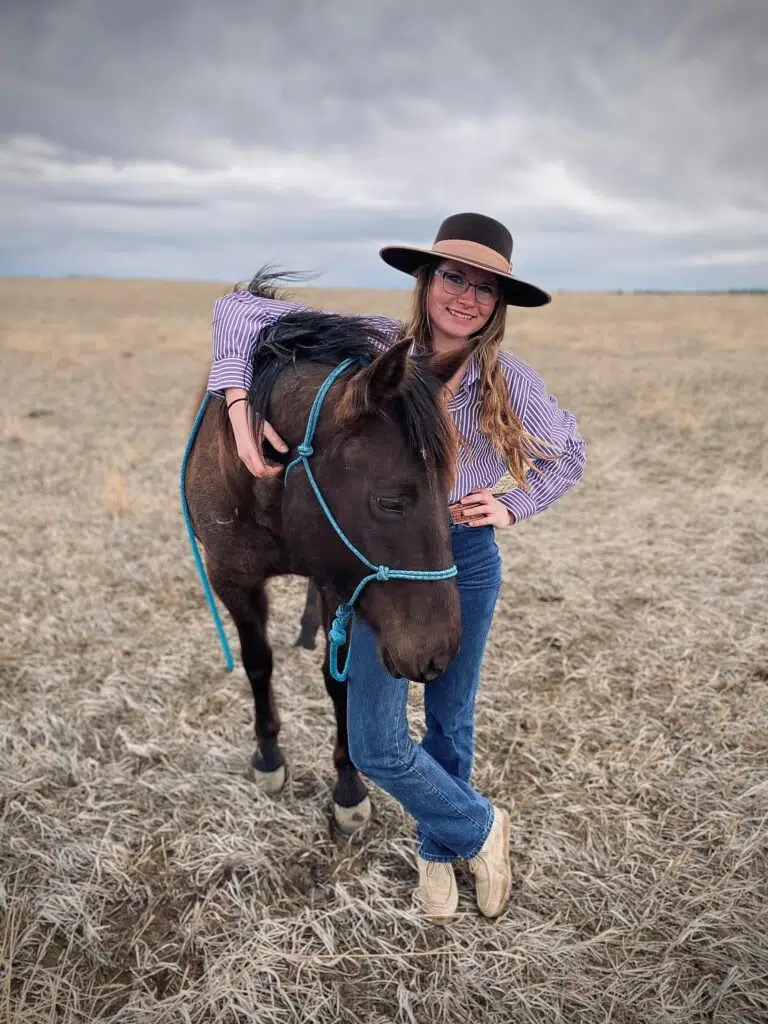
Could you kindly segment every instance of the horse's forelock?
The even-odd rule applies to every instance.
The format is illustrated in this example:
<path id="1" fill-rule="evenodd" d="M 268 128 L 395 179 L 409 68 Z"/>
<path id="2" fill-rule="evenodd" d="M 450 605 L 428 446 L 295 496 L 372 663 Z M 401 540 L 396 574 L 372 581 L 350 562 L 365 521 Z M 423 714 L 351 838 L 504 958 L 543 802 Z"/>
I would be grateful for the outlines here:
<path id="1" fill-rule="evenodd" d="M 349 436 L 364 417 L 377 416 L 389 419 L 400 425 L 411 453 L 430 468 L 444 475 L 452 484 L 458 452 L 458 438 L 446 406 L 442 385 L 427 368 L 411 363 L 401 386 L 394 396 L 377 404 L 372 398 L 363 373 L 356 374 L 341 391 L 333 407 L 333 417 L 335 432 L 338 438 Z"/>

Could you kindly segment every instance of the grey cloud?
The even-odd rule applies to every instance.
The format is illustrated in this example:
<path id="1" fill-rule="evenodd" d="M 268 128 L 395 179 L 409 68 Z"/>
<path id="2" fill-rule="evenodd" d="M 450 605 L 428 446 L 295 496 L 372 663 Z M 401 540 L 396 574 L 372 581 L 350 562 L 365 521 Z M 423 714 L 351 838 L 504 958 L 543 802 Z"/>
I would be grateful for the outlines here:
<path id="1" fill-rule="evenodd" d="M 464 0 L 443 0 L 436 6 L 389 0 L 365 7 L 352 0 L 278 5 L 229 0 L 214 4 L 135 0 L 131 5 L 58 0 L 33 18 L 20 3 L 6 38 L 2 63 L 22 100 L 4 113 L 14 131 L 33 131 L 77 149 L 102 153 L 141 155 L 143 138 L 155 154 L 172 152 L 180 137 L 194 150 L 194 130 L 221 131 L 237 142 L 349 142 L 398 117 L 413 100 L 434 101 L 445 117 L 517 108 L 549 125 L 630 130 L 634 103 L 656 123 L 671 124 L 664 91 L 691 112 L 698 108 L 709 83 L 721 92 L 715 114 L 729 112 L 728 123 L 719 123 L 720 137 L 756 106 L 760 71 L 765 72 L 768 15 L 762 0 L 721 0 L 720 4 L 651 2 L 630 6 L 612 2 L 469 4 Z"/>
<path id="2" fill-rule="evenodd" d="M 186 198 L 173 196 L 155 197 L 148 195 L 115 195 L 113 191 L 94 189 L 90 189 L 86 192 L 81 189 L 56 187 L 36 196 L 34 202 L 48 206 L 56 206 L 61 204 L 100 207 L 126 208 L 134 210 L 151 210 L 155 209 L 188 210 L 199 209 L 205 205 L 203 198 Z M 8 189 L 9 196 L 13 196 L 13 189 Z"/>
<path id="3" fill-rule="evenodd" d="M 41 261 L 78 259 L 121 270 L 132 258 L 156 272 L 151 237 L 161 217 L 163 244 L 194 255 L 182 262 L 205 275 L 251 249 L 236 242 L 241 229 L 291 257 L 313 255 L 370 280 L 391 281 L 372 253 L 362 261 L 355 246 L 393 239 L 428 241 L 440 217 L 456 208 L 479 208 L 509 221 L 520 242 L 521 260 L 556 281 L 577 279 L 594 288 L 619 273 L 689 279 L 706 273 L 689 262 L 707 251 L 761 250 L 768 216 L 764 123 L 768 123 L 768 9 L 762 0 L 623 3 L 605 0 L 497 4 L 446 0 L 435 6 L 385 0 L 375 5 L 340 2 L 249 3 L 244 0 L 111 3 L 95 0 L 18 1 L 7 10 L 0 48 L 0 89 L 14 98 L 0 113 L 0 140 L 20 135 L 40 138 L 58 149 L 56 174 L 0 172 L 16 237 L 29 260 L 28 238 L 38 238 Z M 229 163 L 255 147 L 327 161 L 340 154 L 352 182 L 360 178 L 362 198 L 311 195 L 311 183 L 280 191 L 257 177 L 228 178 Z M 159 173 L 155 183 L 131 170 L 138 162 L 171 163 L 189 175 L 189 180 Z M 92 177 L 59 171 L 106 160 L 116 173 Z M 536 175 L 555 164 L 563 175 L 536 191 Z M 98 255 L 107 238 L 114 243 L 105 262 Z M 4 249 L 2 266 L 13 268 L 14 252 Z M 464 144 L 460 131 L 465 121 L 475 127 Z M 385 211 L 374 207 L 378 196 L 389 202 Z M 729 274 L 760 272 L 736 267 Z"/>

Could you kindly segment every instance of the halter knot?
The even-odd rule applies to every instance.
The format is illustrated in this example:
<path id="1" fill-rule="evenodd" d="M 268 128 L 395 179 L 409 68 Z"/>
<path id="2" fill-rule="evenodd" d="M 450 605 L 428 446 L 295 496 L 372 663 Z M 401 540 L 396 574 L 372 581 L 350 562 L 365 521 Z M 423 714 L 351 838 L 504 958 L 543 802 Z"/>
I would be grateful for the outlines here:
<path id="1" fill-rule="evenodd" d="M 377 569 L 376 575 L 376 579 L 380 581 L 386 581 L 390 580 L 391 572 L 390 568 L 384 565 L 380 565 Z"/>
<path id="2" fill-rule="evenodd" d="M 341 646 L 346 643 L 347 637 L 346 630 L 338 624 L 334 623 L 328 635 L 330 641 L 335 644 Z"/>
<path id="3" fill-rule="evenodd" d="M 297 447 L 297 454 L 301 457 L 310 458 L 313 454 L 314 450 L 311 444 L 303 442 Z"/>
<path id="4" fill-rule="evenodd" d="M 346 626 L 352 614 L 352 610 L 346 602 L 338 606 L 328 637 L 332 644 L 341 646 L 347 642 L 347 635 Z"/>

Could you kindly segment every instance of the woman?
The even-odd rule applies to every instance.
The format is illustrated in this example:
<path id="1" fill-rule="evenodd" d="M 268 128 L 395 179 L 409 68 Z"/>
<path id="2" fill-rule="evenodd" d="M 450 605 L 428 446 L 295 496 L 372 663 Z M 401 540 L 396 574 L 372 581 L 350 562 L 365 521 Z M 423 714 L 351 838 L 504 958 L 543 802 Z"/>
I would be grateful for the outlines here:
<path id="1" fill-rule="evenodd" d="M 362 619 L 355 620 L 348 666 L 348 723 L 350 756 L 359 770 L 402 803 L 417 822 L 420 903 L 429 919 L 444 924 L 454 916 L 459 901 L 452 861 L 464 857 L 475 875 L 479 910 L 487 917 L 500 916 L 508 903 L 511 884 L 508 811 L 493 805 L 469 785 L 473 760 L 474 709 L 482 659 L 501 582 L 501 564 L 494 531 L 542 512 L 577 483 L 584 471 L 584 446 L 571 413 L 561 409 L 536 372 L 514 355 L 501 351 L 508 305 L 537 306 L 550 302 L 550 295 L 511 275 L 512 236 L 500 222 L 470 212 L 445 219 L 430 249 L 390 245 L 379 252 L 387 264 L 416 278 L 411 317 L 407 325 L 375 316 L 370 320 L 392 340 L 413 336 L 413 352 L 466 352 L 466 359 L 449 383 L 449 409 L 462 440 L 454 488 L 449 498 L 453 550 L 461 605 L 462 640 L 459 652 L 440 678 L 424 688 L 426 730 L 420 745 L 409 738 L 406 713 L 408 680 L 389 677 L 378 656 L 374 632 Z M 257 478 L 281 473 L 281 467 L 267 463 L 252 439 L 245 402 L 254 340 L 260 329 L 297 306 L 237 292 L 216 303 L 213 337 L 214 357 L 208 390 L 225 395 L 240 458 Z M 265 437 L 280 452 L 288 448 L 268 423 L 263 424 Z M 518 486 L 495 496 L 490 489 L 509 473 Z"/>

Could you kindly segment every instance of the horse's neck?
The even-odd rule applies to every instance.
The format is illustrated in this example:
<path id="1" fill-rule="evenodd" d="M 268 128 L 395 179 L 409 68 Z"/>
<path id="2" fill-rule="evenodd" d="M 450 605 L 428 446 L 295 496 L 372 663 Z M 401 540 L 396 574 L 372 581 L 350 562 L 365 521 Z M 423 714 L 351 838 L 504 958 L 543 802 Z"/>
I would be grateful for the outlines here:
<path id="1" fill-rule="evenodd" d="M 304 366 L 288 368 L 275 385 L 275 392 L 277 396 L 277 408 L 273 405 L 273 424 L 286 442 L 295 443 L 302 439 L 307 425 L 312 405 L 318 390 L 330 369 L 325 366 Z"/>

